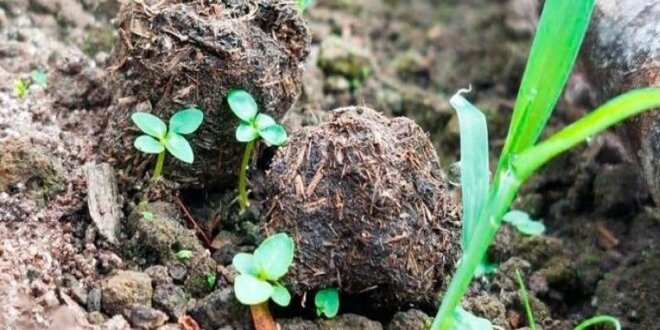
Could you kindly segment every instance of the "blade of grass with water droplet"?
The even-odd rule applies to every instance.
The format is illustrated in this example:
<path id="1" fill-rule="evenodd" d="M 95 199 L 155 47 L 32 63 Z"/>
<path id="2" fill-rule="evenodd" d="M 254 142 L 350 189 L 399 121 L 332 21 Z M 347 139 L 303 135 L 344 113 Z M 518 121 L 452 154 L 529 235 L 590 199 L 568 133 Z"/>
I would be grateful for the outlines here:
<path id="1" fill-rule="evenodd" d="M 459 121 L 460 133 L 460 171 L 462 195 L 462 241 L 463 251 L 467 249 L 475 224 L 486 201 L 489 187 L 488 150 L 488 136 L 486 120 L 482 112 L 463 97 L 460 90 L 450 99 L 450 103 L 457 112 Z"/>
<path id="2" fill-rule="evenodd" d="M 508 168 L 511 155 L 518 153 L 534 145 L 538 139 L 550 116 L 567 80 L 576 59 L 589 23 L 595 0 L 548 0 L 545 4 L 534 39 L 514 108 L 513 116 L 503 151 L 498 166 L 496 177 Z"/>

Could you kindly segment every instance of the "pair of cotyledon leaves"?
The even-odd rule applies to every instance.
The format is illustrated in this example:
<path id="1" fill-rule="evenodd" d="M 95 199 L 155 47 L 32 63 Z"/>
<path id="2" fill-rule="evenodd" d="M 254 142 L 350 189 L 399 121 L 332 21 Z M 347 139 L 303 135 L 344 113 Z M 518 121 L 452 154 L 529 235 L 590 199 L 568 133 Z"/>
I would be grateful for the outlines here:
<path id="1" fill-rule="evenodd" d="M 286 274 L 293 260 L 294 250 L 294 243 L 292 238 L 286 234 L 281 233 L 271 236 L 263 241 L 253 254 L 245 253 L 239 253 L 233 259 L 232 263 L 234 267 L 239 273 L 234 282 L 234 289 L 237 299 L 242 303 L 246 305 L 257 305 L 271 299 L 280 306 L 288 306 L 291 300 L 291 296 L 287 289 L 277 281 Z"/>
<path id="2" fill-rule="evenodd" d="M 163 121 L 158 117 L 148 113 L 140 112 L 134 113 L 131 117 L 132 121 L 147 135 L 142 135 L 137 138 L 134 143 L 135 147 L 142 152 L 154 154 L 159 154 L 163 152 L 167 149 L 173 156 L 187 163 L 192 163 L 194 159 L 193 151 L 188 141 L 181 135 L 193 133 L 201 124 L 203 120 L 203 112 L 196 108 L 188 108 L 174 114 L 170 119 L 169 124 L 169 129 Z"/>
<path id="3" fill-rule="evenodd" d="M 277 124 L 272 117 L 262 113 L 258 113 L 258 107 L 254 98 L 247 92 L 243 90 L 234 90 L 229 93 L 227 99 L 232 112 L 242 121 L 236 130 L 236 139 L 240 142 L 249 142 L 253 141 L 259 137 L 263 138 L 268 144 L 279 146 L 285 143 L 287 139 L 287 135 L 283 127 Z"/>

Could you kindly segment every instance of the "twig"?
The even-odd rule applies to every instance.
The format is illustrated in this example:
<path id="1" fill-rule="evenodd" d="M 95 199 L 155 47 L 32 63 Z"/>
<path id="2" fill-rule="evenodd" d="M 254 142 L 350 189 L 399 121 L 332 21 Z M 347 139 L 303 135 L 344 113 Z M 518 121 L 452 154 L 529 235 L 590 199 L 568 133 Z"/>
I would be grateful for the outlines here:
<path id="1" fill-rule="evenodd" d="M 207 248 L 211 248 L 211 242 L 206 234 L 199 226 L 183 203 L 179 197 L 180 196 L 175 196 L 175 200 L 177 204 L 182 210 L 184 213 L 186 217 L 190 222 L 194 229 L 199 232 L 201 238 Z"/>

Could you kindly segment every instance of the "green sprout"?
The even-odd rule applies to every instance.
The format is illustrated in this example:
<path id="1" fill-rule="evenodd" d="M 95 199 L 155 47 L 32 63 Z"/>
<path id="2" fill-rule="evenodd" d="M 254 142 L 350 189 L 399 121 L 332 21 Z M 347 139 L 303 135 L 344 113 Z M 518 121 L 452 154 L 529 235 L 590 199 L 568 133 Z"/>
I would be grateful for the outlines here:
<path id="1" fill-rule="evenodd" d="M 528 213 L 518 210 L 511 210 L 503 216 L 503 221 L 508 223 L 515 227 L 519 232 L 526 235 L 535 236 L 542 235 L 545 231 L 545 225 L 540 221 L 536 221 L 532 219 Z"/>
<path id="2" fill-rule="evenodd" d="M 45 89 L 48 85 L 48 75 L 45 71 L 40 69 L 36 69 L 31 72 L 30 77 L 32 82 Z"/>
<path id="3" fill-rule="evenodd" d="M 182 135 L 186 134 L 190 134 L 197 130 L 203 120 L 203 112 L 196 108 L 188 108 L 174 114 L 170 119 L 169 124 L 169 129 L 161 119 L 151 114 L 143 112 L 134 113 L 131 117 L 132 120 L 144 134 L 135 139 L 134 146 L 139 150 L 148 154 L 158 154 L 156 166 L 152 178 L 158 178 L 161 174 L 165 158 L 166 150 L 181 161 L 191 164 L 194 160 L 193 150 L 188 142 Z"/>
<path id="4" fill-rule="evenodd" d="M 209 288 L 213 288 L 216 282 L 216 278 L 217 276 L 215 271 L 211 270 L 209 270 L 206 275 L 206 281 L 209 287 Z"/>
<path id="5" fill-rule="evenodd" d="M 141 214 L 143 220 L 148 221 L 152 221 L 154 217 L 154 214 L 151 212 L 147 211 L 143 211 L 139 213 Z"/>
<path id="6" fill-rule="evenodd" d="M 193 251 L 185 249 L 182 249 L 175 254 L 178 259 L 182 261 L 191 259 L 192 258 L 194 254 Z"/>
<path id="7" fill-rule="evenodd" d="M 533 312 L 527 291 L 521 274 L 519 270 L 516 270 L 516 276 L 519 287 L 519 296 L 522 303 L 525 309 L 528 321 L 528 325 L 530 330 L 536 330 L 536 324 L 534 318 Z"/>
<path id="8" fill-rule="evenodd" d="M 29 82 L 24 80 L 20 78 L 16 78 L 14 81 L 14 93 L 17 97 L 21 99 L 24 98 L 29 88 Z"/>
<path id="9" fill-rule="evenodd" d="M 315 0 L 297 0 L 297 2 L 298 8 L 300 12 L 304 12 L 314 1 Z"/>
<path id="10" fill-rule="evenodd" d="M 324 315 L 328 318 L 333 318 L 337 315 L 339 308 L 339 296 L 337 288 L 327 288 L 319 291 L 315 296 L 315 300 L 316 312 L 319 317 Z"/>
<path id="11" fill-rule="evenodd" d="M 559 98 L 577 57 L 595 4 L 595 0 L 553 0 L 545 2 L 516 101 L 508 135 L 492 180 L 489 181 L 487 132 L 484 115 L 462 96 L 460 91 L 450 99 L 450 104 L 457 110 L 460 128 L 461 158 L 460 165 L 463 201 L 462 256 L 452 277 L 432 325 L 431 330 L 461 330 L 459 317 L 463 317 L 459 304 L 478 268 L 484 261 L 487 249 L 501 225 L 505 214 L 514 200 L 521 185 L 535 172 L 553 158 L 625 119 L 645 111 L 660 107 L 660 88 L 646 88 L 630 91 L 607 102 L 576 122 L 566 127 L 541 143 L 537 142 Z M 596 320 L 615 323 L 607 315 Z"/>
<path id="12" fill-rule="evenodd" d="M 287 135 L 285 130 L 281 125 L 277 124 L 273 118 L 263 113 L 258 113 L 258 107 L 256 102 L 252 95 L 243 90 L 232 90 L 227 97 L 228 103 L 232 111 L 241 121 L 236 130 L 236 141 L 247 143 L 239 173 L 239 204 L 242 211 L 246 209 L 249 205 L 246 188 L 247 184 L 247 172 L 249 160 L 253 150 L 256 141 L 259 137 L 263 138 L 266 142 L 272 145 L 279 146 L 283 145 L 287 139 Z"/>
<path id="13" fill-rule="evenodd" d="M 292 238 L 283 232 L 269 237 L 260 244 L 253 254 L 245 253 L 239 253 L 233 259 L 232 264 L 239 274 L 236 278 L 234 284 L 234 289 L 237 299 L 242 303 L 246 305 L 257 305 L 265 302 L 270 299 L 280 306 L 288 306 L 291 300 L 291 296 L 287 289 L 277 281 L 286 274 L 293 260 L 294 250 L 294 243 Z"/>

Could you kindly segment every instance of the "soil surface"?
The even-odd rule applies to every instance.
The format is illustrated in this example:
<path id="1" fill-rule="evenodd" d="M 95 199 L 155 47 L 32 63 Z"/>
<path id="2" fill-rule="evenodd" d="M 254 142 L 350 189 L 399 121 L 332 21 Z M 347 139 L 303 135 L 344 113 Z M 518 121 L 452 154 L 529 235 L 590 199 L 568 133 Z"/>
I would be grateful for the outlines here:
<path id="1" fill-rule="evenodd" d="M 0 251 L 0 329 L 191 329 L 250 328 L 248 310 L 233 299 L 231 258 L 239 251 L 250 252 L 262 237 L 274 210 L 266 199 L 273 194 L 273 173 L 286 172 L 286 155 L 261 144 L 250 165 L 251 210 L 239 216 L 233 181 L 207 189 L 171 179 L 166 165 L 164 178 L 152 183 L 140 174 L 151 169 L 153 161 L 108 158 L 108 130 L 115 122 L 114 115 L 132 112 L 131 106 L 117 112 L 118 98 L 110 75 L 119 69 L 116 59 L 126 55 L 127 49 L 115 49 L 122 38 L 144 38 L 125 35 L 112 22 L 120 8 L 113 0 L 0 1 Z M 259 37 L 284 44 L 276 55 L 297 58 L 281 65 L 294 72 L 295 88 L 257 95 L 279 115 L 293 138 L 326 125 L 313 126 L 331 118 L 330 109 L 361 105 L 381 112 L 376 118 L 410 117 L 426 134 L 419 133 L 420 159 L 438 164 L 418 164 L 400 174 L 404 182 L 421 167 L 431 174 L 429 191 L 415 191 L 416 198 L 429 197 L 436 188 L 448 199 L 438 210 L 461 204 L 458 187 L 447 185 L 443 174 L 458 158 L 458 121 L 446 100 L 457 90 L 472 85 L 470 99 L 487 114 L 493 157 L 503 145 L 517 87 L 538 16 L 538 2 L 529 0 L 468 1 L 320 0 L 299 18 L 295 12 L 281 12 L 279 28 L 264 26 L 272 17 L 262 18 Z M 528 327 L 514 276 L 520 270 L 528 287 L 536 321 L 544 329 L 570 329 L 578 321 L 599 313 L 615 314 L 628 329 L 655 329 L 658 322 L 658 280 L 653 276 L 659 269 L 660 214 L 638 172 L 633 153 L 613 133 L 605 133 L 552 162 L 525 185 L 514 206 L 545 222 L 548 229 L 544 236 L 526 237 L 505 225 L 489 250 L 490 261 L 500 265 L 494 273 L 473 282 L 462 306 L 506 330 Z M 418 329 L 428 325 L 434 304 L 410 304 L 410 299 L 380 297 L 390 304 L 387 309 L 366 308 L 356 295 L 343 295 L 339 318 L 319 321 L 312 305 L 313 292 L 298 292 L 291 309 L 272 309 L 283 329 Z M 583 73 L 584 62 L 577 67 L 549 125 L 546 135 L 581 116 L 596 105 L 592 86 Z M 120 185 L 116 195 L 109 189 L 92 190 L 91 185 L 114 180 L 89 180 L 87 163 L 130 163 L 138 169 L 115 165 L 114 174 Z M 98 226 L 97 205 L 89 205 L 88 193 L 103 195 L 119 221 Z M 194 5 L 214 2 L 249 12 L 242 4 L 256 2 L 265 13 L 282 11 L 278 1 L 230 1 L 195 1 Z M 418 228 L 413 220 L 425 219 L 414 206 L 400 225 L 411 230 Z M 459 243 L 454 231 L 446 236 L 457 240 L 447 250 L 445 266 L 451 269 Z M 204 102 L 219 103 L 228 83 L 223 80 L 216 96 L 207 96 Z M 285 38 L 296 35 L 300 23 L 307 27 L 312 39 Z M 169 11 L 170 24 L 194 22 L 175 19 L 188 12 Z M 442 297 L 441 280 L 423 296 Z M 397 263 L 396 280 L 408 280 L 404 273 L 413 271 Z M 41 85 L 32 73 L 40 69 L 48 75 L 47 85 Z M 359 258 L 380 258 L 379 250 L 368 248 Z M 200 36 L 208 37 L 206 28 L 219 22 L 200 21 Z M 427 246 L 429 235 L 410 242 L 413 247 Z M 22 98 L 15 92 L 18 81 L 29 85 Z M 418 287 L 412 280 L 401 285 L 407 295 Z M 311 166 L 305 172 L 305 183 L 313 181 L 316 173 Z M 317 194 L 346 188 L 323 187 L 319 181 Z M 338 240 L 335 247 L 344 254 L 349 244 Z M 290 286 L 300 288 L 312 282 L 304 278 Z M 152 82 L 160 78 L 152 72 L 146 76 L 136 76 Z M 226 15 L 219 4 L 208 15 Z M 183 249 L 194 253 L 192 258 L 178 257 Z M 402 193 L 401 205 L 416 204 Z M 126 149 L 125 157 L 135 157 L 138 151 Z M 427 254 L 425 262 L 446 256 Z M 117 23 L 129 24 L 126 11 Z M 150 7 L 155 1 L 134 1 Z M 386 193 L 371 186 L 369 192 Z M 234 128 L 225 121 L 217 126 Z M 296 103 L 297 87 L 303 90 Z"/>

